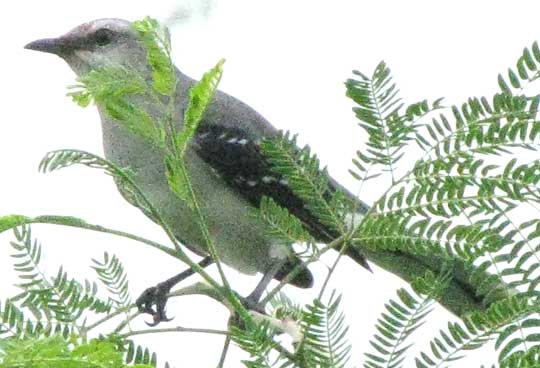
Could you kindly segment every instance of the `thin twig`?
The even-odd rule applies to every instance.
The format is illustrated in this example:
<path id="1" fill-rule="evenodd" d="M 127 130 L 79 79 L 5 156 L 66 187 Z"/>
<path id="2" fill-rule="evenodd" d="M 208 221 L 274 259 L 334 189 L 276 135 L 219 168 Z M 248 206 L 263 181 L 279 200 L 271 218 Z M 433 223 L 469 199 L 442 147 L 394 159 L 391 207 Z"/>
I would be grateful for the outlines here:
<path id="1" fill-rule="evenodd" d="M 351 241 L 345 241 L 339 252 L 337 257 L 331 267 L 326 276 L 318 296 L 319 301 L 322 297 L 326 288 L 329 283 L 330 279 L 343 255 L 345 250 L 349 246 L 350 242 Z"/>
<path id="2" fill-rule="evenodd" d="M 225 339 L 224 344 L 220 358 L 219 362 L 218 363 L 217 368 L 223 368 L 227 354 L 229 350 L 231 339 L 229 334 L 228 333 Z"/>
<path id="3" fill-rule="evenodd" d="M 107 315 L 90 325 L 85 328 L 85 332 L 87 332 L 104 323 L 112 319 L 121 314 L 126 313 L 133 308 L 136 307 L 135 304 L 133 304 L 126 307 L 120 308 L 115 311 L 115 312 L 107 314 Z"/>
<path id="4" fill-rule="evenodd" d="M 118 333 L 119 332 L 133 320 L 140 315 L 143 314 L 143 313 L 137 310 L 136 312 L 131 315 L 127 316 L 127 318 L 121 321 L 121 322 L 113 331 L 114 333 Z"/>
<path id="5" fill-rule="evenodd" d="M 154 328 L 139 330 L 131 331 L 120 335 L 120 337 L 126 338 L 137 335 L 150 334 L 156 333 L 177 332 L 187 332 L 200 333 L 222 335 L 228 335 L 227 331 L 213 329 L 199 328 L 191 328 L 179 326 L 168 328 Z"/>

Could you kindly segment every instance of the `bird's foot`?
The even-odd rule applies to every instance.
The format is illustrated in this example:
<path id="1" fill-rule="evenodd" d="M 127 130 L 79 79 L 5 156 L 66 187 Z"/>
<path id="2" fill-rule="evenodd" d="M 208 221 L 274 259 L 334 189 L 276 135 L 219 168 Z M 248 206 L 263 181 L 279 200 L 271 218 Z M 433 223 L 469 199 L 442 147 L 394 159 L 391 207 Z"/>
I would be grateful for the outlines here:
<path id="1" fill-rule="evenodd" d="M 166 304 L 168 300 L 168 294 L 171 288 L 167 282 L 162 282 L 153 287 L 151 287 L 143 291 L 140 296 L 136 300 L 136 304 L 138 308 L 139 312 L 150 314 L 154 322 L 150 323 L 146 322 L 151 327 L 155 326 L 164 321 L 170 321 L 173 319 L 166 316 Z M 153 307 L 155 304 L 155 310 Z"/>
<path id="2" fill-rule="evenodd" d="M 256 298 L 249 296 L 247 297 L 239 297 L 240 300 L 245 309 L 249 312 L 251 311 L 259 313 L 259 314 L 266 315 L 265 309 L 265 305 L 258 300 L 260 298 Z M 229 320 L 229 325 L 233 325 L 241 329 L 245 329 L 245 324 L 244 320 L 240 317 L 239 313 L 235 311 L 231 316 Z"/>

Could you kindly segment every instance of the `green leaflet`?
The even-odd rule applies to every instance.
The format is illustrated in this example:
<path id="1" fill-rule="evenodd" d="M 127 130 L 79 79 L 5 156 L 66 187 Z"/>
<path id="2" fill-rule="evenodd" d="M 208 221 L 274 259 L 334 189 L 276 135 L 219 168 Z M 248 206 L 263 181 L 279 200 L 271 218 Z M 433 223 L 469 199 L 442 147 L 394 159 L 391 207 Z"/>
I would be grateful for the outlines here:
<path id="1" fill-rule="evenodd" d="M 189 143 L 193 137 L 204 114 L 212 99 L 223 72 L 222 66 L 225 60 L 221 60 L 209 71 L 190 89 L 188 106 L 184 115 L 183 129 L 179 132 L 172 128 L 172 132 L 173 136 L 167 148 L 167 153 L 165 159 L 165 164 L 169 186 L 174 193 L 191 207 L 195 206 L 193 195 L 190 189 L 189 176 L 188 171 L 184 163 L 183 159 Z"/>
<path id="2" fill-rule="evenodd" d="M 345 215 L 353 206 L 338 190 L 331 192 L 329 178 L 326 169 L 320 170 L 318 158 L 313 154 L 308 145 L 299 150 L 296 143 L 296 136 L 285 133 L 270 139 L 266 139 L 261 142 L 261 150 L 272 165 L 272 170 L 286 178 L 291 188 L 297 196 L 304 200 L 311 213 L 332 230 L 340 234 L 346 231 L 344 220 Z"/>
<path id="3" fill-rule="evenodd" d="M 0 217 L 0 233 L 28 223 L 31 222 L 31 218 L 25 216 L 19 215 L 6 215 L 8 216 L 4 216 Z"/>
<path id="4" fill-rule="evenodd" d="M 260 204 L 260 211 L 259 215 L 264 219 L 267 225 L 267 232 L 272 238 L 277 239 L 285 244 L 292 244 L 298 242 L 306 242 L 310 243 L 314 241 L 307 231 L 305 229 L 299 219 L 291 214 L 284 208 L 280 206 L 269 197 L 263 197 Z"/>
<path id="5" fill-rule="evenodd" d="M 463 358 L 465 350 L 472 350 L 480 348 L 498 335 L 505 326 L 510 326 L 520 320 L 530 320 L 538 311 L 538 306 L 530 305 L 524 297 L 512 297 L 495 303 L 485 312 L 476 312 L 464 318 L 462 322 L 448 322 L 447 328 L 439 332 L 439 336 L 434 338 L 430 344 L 431 352 L 430 354 L 423 353 L 415 359 L 417 368 L 422 368 L 436 366 L 443 366 L 447 363 Z M 499 358 L 501 362 L 512 349 L 517 346 L 513 344 L 509 344 L 507 349 L 503 349 L 502 354 Z M 521 367 L 528 367 L 525 364 Z M 519 345 L 523 342 L 519 340 Z"/>
<path id="6" fill-rule="evenodd" d="M 147 90 L 146 83 L 142 77 L 134 71 L 119 65 L 112 65 L 96 69 L 91 71 L 87 74 L 78 78 L 78 84 L 68 87 L 74 91 L 67 93 L 76 103 L 83 107 L 88 106 L 92 100 L 104 109 L 109 116 L 121 123 L 128 129 L 134 133 L 147 139 L 155 144 L 159 144 L 159 131 L 150 115 L 140 106 L 129 100 L 130 96 L 146 94 Z"/>
<path id="7" fill-rule="evenodd" d="M 146 16 L 142 21 L 133 21 L 132 26 L 137 32 L 147 52 L 147 60 L 152 69 L 153 89 L 160 94 L 171 97 L 174 93 L 176 83 L 175 68 L 171 59 L 171 54 L 170 35 L 168 29 L 160 26 L 156 20 Z"/>
<path id="8" fill-rule="evenodd" d="M 184 156 L 187 146 L 194 135 L 203 116 L 211 101 L 223 74 L 223 65 L 225 61 L 222 58 L 214 67 L 204 74 L 202 78 L 190 89 L 188 106 L 184 115 L 184 123 L 182 131 L 178 134 L 175 140 L 180 159 Z"/>
<path id="9" fill-rule="evenodd" d="M 10 242 L 13 250 L 11 255 L 16 261 L 13 268 L 18 272 L 20 281 L 17 285 L 22 291 L 18 294 L 16 299 L 20 301 L 22 305 L 31 310 L 36 318 L 49 321 L 53 320 L 66 323 L 75 322 L 84 312 L 93 311 L 97 313 L 108 313 L 111 309 L 110 303 L 97 297 L 97 284 L 86 280 L 83 284 L 69 277 L 61 266 L 54 277 L 46 277 L 40 268 L 41 250 L 40 244 L 32 237 L 30 226 L 25 226 L 15 231 L 16 241 Z"/>
<path id="10" fill-rule="evenodd" d="M 381 61 L 377 66 L 372 76 L 368 77 L 361 72 L 353 71 L 356 77 L 355 79 L 348 79 L 345 84 L 347 97 L 351 98 L 357 105 L 353 109 L 361 127 L 368 133 L 369 137 L 366 150 L 359 158 L 360 160 L 367 159 L 366 163 L 386 166 L 391 172 L 394 181 L 394 166 L 402 156 L 401 150 L 405 147 L 414 128 L 407 118 L 398 114 L 403 105 L 398 95 L 398 90 L 396 84 L 392 82 L 390 71 L 385 62 Z M 353 171 L 355 178 L 364 176 Z M 357 166 L 362 172 L 362 166 Z"/>
<path id="11" fill-rule="evenodd" d="M 92 259 L 93 263 L 92 267 L 96 272 L 101 282 L 106 286 L 108 291 L 112 296 L 111 301 L 115 304 L 117 308 L 127 308 L 131 303 L 131 298 L 129 292 L 129 279 L 119 258 L 115 255 L 110 256 L 106 251 L 103 256 L 103 260 Z"/>
<path id="12" fill-rule="evenodd" d="M 31 338 L 18 340 L 16 339 L 4 340 L 0 347 L 3 353 L 0 357 L 0 367 L 50 367 L 67 368 L 90 367 L 108 367 L 121 368 L 128 367 L 123 361 L 122 352 L 118 351 L 115 345 L 109 341 L 98 339 L 93 339 L 87 343 L 75 344 L 62 338 L 57 336 L 38 339 Z M 150 362 L 147 364 L 140 364 L 130 365 L 130 367 L 137 368 L 151 368 L 154 366 Z"/>
<path id="13" fill-rule="evenodd" d="M 183 200 L 187 203 L 190 208 L 194 208 L 195 204 L 190 187 L 190 181 L 187 169 L 183 161 L 176 159 L 173 155 L 165 157 L 165 161 L 166 173 L 168 181 L 169 187 L 175 194 L 179 198 Z"/>
<path id="14" fill-rule="evenodd" d="M 377 331 L 370 341 L 372 347 L 371 352 L 365 354 L 364 368 L 404 367 L 403 362 L 406 358 L 406 353 L 413 343 L 408 343 L 412 334 L 422 325 L 433 308 L 434 298 L 443 293 L 447 285 L 449 273 L 436 276 L 428 270 L 424 276 L 413 281 L 415 293 L 411 293 L 402 287 L 397 292 L 397 297 L 385 304 L 385 310 L 378 319 L 376 326 Z"/>
<path id="15" fill-rule="evenodd" d="M 303 328 L 304 338 L 298 348 L 297 354 L 307 367 L 335 368 L 341 368 L 345 367 L 351 356 L 350 355 L 351 346 L 347 339 L 348 325 L 346 324 L 345 317 L 340 308 L 341 296 L 336 296 L 335 290 L 326 303 L 318 299 L 314 300 L 311 305 L 307 305 L 303 314 L 301 322 Z"/>
<path id="16" fill-rule="evenodd" d="M 506 94 L 520 93 L 526 86 L 540 77 L 540 51 L 537 40 L 529 48 L 525 47 L 521 57 L 517 60 L 515 68 L 508 68 L 506 75 L 506 77 L 502 74 L 498 74 L 498 85 L 502 92 Z"/>

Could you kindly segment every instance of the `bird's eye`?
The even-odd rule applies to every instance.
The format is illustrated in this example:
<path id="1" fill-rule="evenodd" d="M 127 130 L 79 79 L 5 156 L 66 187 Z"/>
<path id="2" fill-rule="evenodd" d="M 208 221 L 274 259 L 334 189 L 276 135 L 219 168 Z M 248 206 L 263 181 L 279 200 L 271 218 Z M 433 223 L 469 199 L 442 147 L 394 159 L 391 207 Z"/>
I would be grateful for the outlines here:
<path id="1" fill-rule="evenodd" d="M 108 44 L 112 41 L 113 32 L 112 31 L 108 29 L 102 28 L 103 29 L 99 29 L 93 34 L 93 38 L 96 45 L 100 46 L 104 46 Z"/>

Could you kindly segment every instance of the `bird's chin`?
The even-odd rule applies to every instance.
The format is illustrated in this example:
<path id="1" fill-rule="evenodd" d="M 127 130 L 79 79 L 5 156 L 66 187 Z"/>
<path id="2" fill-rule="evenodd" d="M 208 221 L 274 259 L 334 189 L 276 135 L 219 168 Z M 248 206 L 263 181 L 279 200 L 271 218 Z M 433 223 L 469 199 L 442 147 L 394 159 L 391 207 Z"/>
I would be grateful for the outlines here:
<path id="1" fill-rule="evenodd" d="M 93 66 L 90 59 L 91 54 L 87 51 L 78 50 L 68 54 L 59 55 L 69 66 L 77 76 L 82 76 L 90 72 L 91 70 L 96 68 L 98 66 Z"/>

